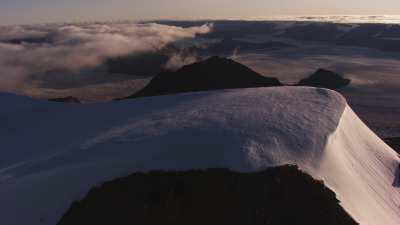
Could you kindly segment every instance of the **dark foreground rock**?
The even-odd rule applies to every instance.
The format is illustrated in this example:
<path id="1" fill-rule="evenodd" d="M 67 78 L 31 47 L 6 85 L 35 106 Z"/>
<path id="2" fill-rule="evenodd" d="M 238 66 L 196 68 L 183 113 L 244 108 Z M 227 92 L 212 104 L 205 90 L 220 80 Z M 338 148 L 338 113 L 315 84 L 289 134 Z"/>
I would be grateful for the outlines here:
<path id="1" fill-rule="evenodd" d="M 71 103 L 81 103 L 80 100 L 74 97 L 70 96 L 66 97 L 60 98 L 49 99 L 49 101 L 56 102 Z"/>
<path id="2" fill-rule="evenodd" d="M 335 90 L 337 90 L 346 86 L 350 84 L 351 80 L 343 78 L 343 77 L 336 73 L 328 70 L 323 69 L 319 69 L 313 74 L 307 78 L 300 81 L 297 85 L 300 86 L 309 86 L 321 88 L 325 88 Z"/>
<path id="3" fill-rule="evenodd" d="M 111 181 L 92 189 L 83 200 L 74 203 L 57 225 L 192 225 L 322 225 L 348 225 L 356 223 L 341 207 L 333 192 L 326 188 L 322 182 L 313 179 L 293 166 L 276 167 L 261 172 L 247 173 L 239 173 L 224 169 L 211 169 L 203 171 L 173 172 L 158 171 L 146 173 L 135 173 L 129 176 Z"/>
<path id="4" fill-rule="evenodd" d="M 143 89 L 137 93 L 126 98 L 130 98 L 174 94 L 179 93 L 201 91 L 240 88 L 260 87 L 283 86 L 278 79 L 274 78 L 265 77 L 259 74 L 245 66 L 229 59 L 217 57 L 212 57 L 206 60 L 182 67 L 182 68 L 174 72 L 164 72 L 153 78 L 149 84 Z"/>

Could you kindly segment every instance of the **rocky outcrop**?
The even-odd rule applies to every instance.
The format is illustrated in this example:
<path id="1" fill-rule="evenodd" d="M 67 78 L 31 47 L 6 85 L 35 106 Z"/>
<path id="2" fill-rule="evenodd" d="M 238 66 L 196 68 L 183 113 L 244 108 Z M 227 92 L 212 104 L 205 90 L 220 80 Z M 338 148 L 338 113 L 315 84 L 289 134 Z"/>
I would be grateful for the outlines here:
<path id="1" fill-rule="evenodd" d="M 239 173 L 224 169 L 211 169 L 203 171 L 172 172 L 159 171 L 144 173 L 135 173 L 129 176 L 111 181 L 92 189 L 83 200 L 74 203 L 57 225 L 75 225 L 79 224 L 92 225 L 108 224 L 129 225 L 168 225 L 205 225 L 243 225 L 247 224 L 258 225 L 291 225 L 296 224 L 319 225 L 352 225 L 356 223 L 341 207 L 333 192 L 324 186 L 322 182 L 315 180 L 299 170 L 294 166 L 284 166 L 276 168 L 271 168 L 261 172 L 245 173 Z"/>
<path id="2" fill-rule="evenodd" d="M 335 90 L 337 90 L 346 86 L 350 84 L 351 80 L 343 78 L 342 76 L 334 72 L 328 70 L 322 69 L 318 69 L 315 73 L 311 75 L 307 78 L 300 81 L 297 85 L 300 86 L 309 86 L 321 88 L 325 88 Z"/>
<path id="3" fill-rule="evenodd" d="M 189 65 L 187 65 L 174 72 L 164 72 L 153 78 L 149 84 L 143 89 L 137 93 L 130 96 L 128 98 L 174 94 L 178 93 L 225 89 L 262 87 L 281 86 L 283 85 L 278 79 L 274 78 L 265 77 L 259 74 L 245 66 L 230 59 L 215 56 L 205 60 Z"/>

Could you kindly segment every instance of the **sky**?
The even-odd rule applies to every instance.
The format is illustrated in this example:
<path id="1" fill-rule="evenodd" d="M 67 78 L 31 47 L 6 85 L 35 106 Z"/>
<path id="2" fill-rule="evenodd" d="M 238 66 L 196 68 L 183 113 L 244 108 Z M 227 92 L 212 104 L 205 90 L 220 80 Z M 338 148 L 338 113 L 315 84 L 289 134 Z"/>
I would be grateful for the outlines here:
<path id="1" fill-rule="evenodd" d="M 352 14 L 363 15 L 367 15 L 400 14 L 400 1 L 396 0 L 284 0 L 183 0 L 73 0 L 0 0 L 0 24 L 24 24 L 54 22 L 71 22 L 94 21 L 123 20 L 174 19 L 247 18 L 286 15 L 348 15 Z"/>

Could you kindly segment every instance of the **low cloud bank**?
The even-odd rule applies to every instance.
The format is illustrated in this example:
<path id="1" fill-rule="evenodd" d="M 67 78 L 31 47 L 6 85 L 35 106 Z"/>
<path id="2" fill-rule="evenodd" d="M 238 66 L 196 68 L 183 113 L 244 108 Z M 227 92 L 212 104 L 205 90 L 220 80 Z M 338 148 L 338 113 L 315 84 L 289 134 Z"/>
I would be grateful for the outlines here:
<path id="1" fill-rule="evenodd" d="M 137 24 L 131 23 L 95 23 L 91 24 L 53 25 L 24 26 L 4 27 L 0 27 L 0 91 L 12 91 L 18 87 L 28 75 L 45 73 L 53 71 L 66 71 L 77 72 L 84 68 L 97 66 L 103 63 L 107 58 L 119 57 L 131 54 L 140 54 L 146 52 L 157 51 L 174 42 L 184 39 L 193 38 L 200 34 L 206 34 L 212 30 L 212 24 L 207 24 L 200 26 L 186 28 L 164 25 L 153 23 Z M 188 61 L 191 62 L 193 59 L 177 55 L 173 55 L 166 67 L 173 68 Z"/>

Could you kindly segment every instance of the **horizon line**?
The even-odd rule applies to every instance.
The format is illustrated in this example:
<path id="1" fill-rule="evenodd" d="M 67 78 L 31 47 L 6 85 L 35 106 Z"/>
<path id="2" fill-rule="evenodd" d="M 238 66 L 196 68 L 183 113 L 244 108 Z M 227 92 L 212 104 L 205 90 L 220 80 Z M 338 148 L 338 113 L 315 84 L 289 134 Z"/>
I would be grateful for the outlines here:
<path id="1" fill-rule="evenodd" d="M 310 14 L 301 14 L 296 15 L 273 15 L 269 16 L 223 17 L 186 18 L 179 17 L 161 18 L 135 19 L 120 19 L 98 20 L 63 21 L 45 22 L 23 23 L 18 23 L 0 24 L 0 27 L 17 26 L 54 25 L 82 24 L 105 23 L 124 23 L 122 22 L 137 23 L 162 22 L 172 21 L 170 22 L 186 22 L 229 21 L 256 21 L 263 22 L 261 21 L 272 22 L 312 22 L 354 24 L 400 24 L 400 14 L 324 14 L 320 14 L 316 15 Z"/>

